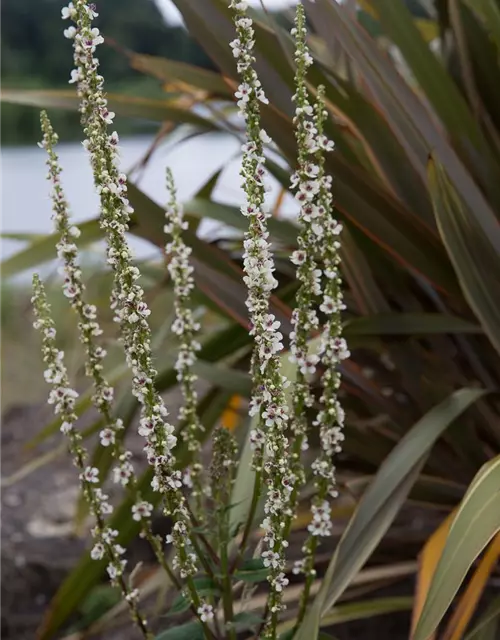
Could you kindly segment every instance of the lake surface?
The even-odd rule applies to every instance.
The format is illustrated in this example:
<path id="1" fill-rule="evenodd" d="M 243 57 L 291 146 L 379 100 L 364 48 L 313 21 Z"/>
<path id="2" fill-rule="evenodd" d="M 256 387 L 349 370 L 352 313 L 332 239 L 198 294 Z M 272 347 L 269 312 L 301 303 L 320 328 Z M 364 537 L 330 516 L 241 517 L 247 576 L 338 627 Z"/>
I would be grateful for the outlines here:
<path id="1" fill-rule="evenodd" d="M 165 168 L 170 165 L 177 184 L 179 199 L 184 200 L 191 198 L 213 173 L 223 167 L 223 171 L 213 195 L 213 199 L 221 202 L 240 205 L 243 199 L 238 172 L 240 165 L 240 142 L 227 134 L 208 133 L 179 143 L 167 140 L 156 149 L 145 169 L 132 173 L 132 181 L 161 206 L 166 201 Z M 2 173 L 1 206 L 3 232 L 49 233 L 53 231 L 51 217 L 50 184 L 45 178 L 47 171 L 45 164 L 46 155 L 43 150 L 36 147 L 6 148 L 2 150 Z M 63 169 L 62 182 L 71 208 L 73 220 L 79 222 L 98 217 L 98 199 L 93 188 L 92 177 L 87 155 L 80 143 L 61 143 L 57 147 Z M 153 142 L 153 137 L 145 136 L 120 140 L 121 169 L 128 173 L 144 156 Z M 152 256 L 159 251 L 149 243 L 136 238 L 131 238 L 135 254 L 139 257 Z M 10 240 L 1 240 L 2 260 L 26 246 L 24 242 Z M 204 221 L 200 229 L 200 235 L 210 235 L 219 225 L 212 221 Z M 278 185 L 274 183 L 269 202 L 274 201 L 279 191 Z"/>

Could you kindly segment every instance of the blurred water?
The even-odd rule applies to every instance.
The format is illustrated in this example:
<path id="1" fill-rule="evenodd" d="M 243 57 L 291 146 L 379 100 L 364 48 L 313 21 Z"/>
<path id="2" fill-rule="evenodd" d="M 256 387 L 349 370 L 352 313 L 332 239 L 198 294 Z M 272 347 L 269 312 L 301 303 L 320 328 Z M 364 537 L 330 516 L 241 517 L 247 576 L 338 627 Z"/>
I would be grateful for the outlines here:
<path id="1" fill-rule="evenodd" d="M 176 144 L 161 145 L 154 153 L 145 170 L 137 173 L 134 182 L 148 195 L 161 206 L 165 201 L 165 167 L 170 166 L 177 184 L 179 198 L 183 200 L 191 198 L 214 172 L 223 166 L 223 171 L 213 196 L 217 201 L 233 204 L 241 204 L 242 198 L 239 182 L 239 152 L 240 144 L 235 138 L 225 134 L 208 133 Z M 45 152 L 37 147 L 19 147 L 2 149 L 2 180 L 1 207 L 3 232 L 52 233 L 51 206 L 49 195 L 50 184 L 46 181 Z M 86 152 L 80 143 L 58 144 L 58 151 L 63 169 L 62 182 L 76 222 L 96 218 L 98 211 L 98 201 L 93 189 L 91 173 Z M 152 138 L 144 136 L 120 140 L 122 170 L 127 172 L 142 158 L 152 142 Z M 157 250 L 148 242 L 131 237 L 136 256 L 143 257 L 154 255 Z M 18 241 L 1 239 L 2 260 L 18 251 L 25 243 Z M 218 225 L 212 221 L 204 221 L 200 233 L 204 235 L 210 234 Z M 275 183 L 274 192 L 270 194 L 271 202 L 277 196 L 278 187 Z"/>

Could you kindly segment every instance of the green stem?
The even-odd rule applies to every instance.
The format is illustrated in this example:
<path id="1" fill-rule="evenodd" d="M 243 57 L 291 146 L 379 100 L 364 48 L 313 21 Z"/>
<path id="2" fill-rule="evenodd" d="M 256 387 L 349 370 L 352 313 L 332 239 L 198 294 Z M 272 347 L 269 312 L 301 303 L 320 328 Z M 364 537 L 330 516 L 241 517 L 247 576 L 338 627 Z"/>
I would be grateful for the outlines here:
<path id="1" fill-rule="evenodd" d="M 224 614 L 226 629 L 230 640 L 236 640 L 236 633 L 234 627 L 234 619 L 233 602 L 232 585 L 228 559 L 228 518 L 224 509 L 218 518 L 219 524 L 220 557 L 222 580 L 222 593 Z"/>
<path id="2" fill-rule="evenodd" d="M 318 542 L 317 537 L 312 537 L 310 544 L 307 561 L 308 565 L 307 568 L 306 579 L 303 591 L 302 592 L 300 605 L 294 630 L 294 634 L 302 622 L 305 616 L 311 588 L 317 573 L 314 570 L 314 559 Z"/>
<path id="3" fill-rule="evenodd" d="M 261 487 L 263 474 L 262 470 L 258 470 L 255 475 L 254 486 L 251 505 L 240 544 L 238 552 L 231 566 L 230 573 L 232 574 L 242 558 L 245 551 L 248 539 L 252 529 L 252 525 L 254 520 L 261 494 Z"/>

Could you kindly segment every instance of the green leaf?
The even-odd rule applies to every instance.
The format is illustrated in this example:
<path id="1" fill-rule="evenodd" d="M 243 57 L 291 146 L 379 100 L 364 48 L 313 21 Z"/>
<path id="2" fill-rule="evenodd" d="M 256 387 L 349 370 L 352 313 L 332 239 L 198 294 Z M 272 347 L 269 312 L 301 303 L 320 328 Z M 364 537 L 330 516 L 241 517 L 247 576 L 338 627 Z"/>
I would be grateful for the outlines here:
<path id="1" fill-rule="evenodd" d="M 155 637 L 155 640 L 204 640 L 205 636 L 204 635 L 203 628 L 199 621 L 194 622 L 189 622 L 171 629 L 165 630 Z"/>
<path id="2" fill-rule="evenodd" d="M 459 279 L 464 295 L 479 319 L 486 333 L 496 350 L 500 353 L 500 306 L 499 302 L 500 282 L 500 248 L 492 244 L 492 235 L 484 232 L 475 221 L 471 212 L 467 209 L 449 180 L 443 166 L 431 156 L 428 167 L 430 188 L 439 229 L 443 241 L 449 254 Z"/>
<path id="3" fill-rule="evenodd" d="M 194 584 L 195 584 L 198 595 L 202 597 L 211 596 L 220 597 L 220 590 L 212 579 L 207 576 L 202 576 L 193 579 Z M 191 604 L 190 599 L 181 593 L 174 600 L 166 616 L 171 616 L 185 612 L 190 608 Z"/>
<path id="4" fill-rule="evenodd" d="M 401 52 L 426 96 L 447 128 L 455 143 L 467 153 L 472 151 L 490 153 L 480 129 L 464 97 L 445 68 L 438 60 L 420 34 L 411 15 L 403 2 L 395 2 L 391 0 L 372 0 L 372 4 L 377 11 L 384 30 Z"/>
<path id="5" fill-rule="evenodd" d="M 376 616 L 401 611 L 408 611 L 412 609 L 414 601 L 412 597 L 401 596 L 403 597 L 392 597 L 376 598 L 372 600 L 365 600 L 358 602 L 350 602 L 336 606 L 321 618 L 320 627 L 329 627 L 338 624 L 345 623 L 368 618 L 372 619 Z M 279 636 L 279 640 L 285 640 L 287 638 L 298 637 L 292 635 L 293 628 Z M 283 623 L 280 628 L 286 628 L 294 624 L 294 621 Z M 322 637 L 320 632 L 318 638 Z"/>
<path id="6" fill-rule="evenodd" d="M 235 629 L 238 633 L 244 631 L 249 630 L 263 623 L 263 619 L 255 613 L 249 612 L 242 612 L 235 615 L 233 620 Z"/>
<path id="7" fill-rule="evenodd" d="M 359 69 L 361 75 L 368 86 L 374 102 L 373 107 L 382 111 L 399 141 L 415 165 L 420 175 L 425 175 L 425 166 L 429 153 L 434 152 L 445 166 L 456 189 L 491 232 L 493 237 L 498 237 L 500 233 L 488 219 L 495 215 L 483 193 L 474 180 L 475 174 L 483 168 L 483 182 L 493 186 L 497 197 L 497 169 L 491 167 L 481 155 L 481 151 L 471 150 L 473 157 L 469 172 L 447 138 L 438 127 L 424 103 L 419 100 L 413 88 L 406 83 L 403 77 L 375 43 L 363 31 L 352 16 L 336 3 L 320 0 L 314 3 L 308 0 L 306 5 L 313 23 L 334 56 L 337 41 Z M 399 254 L 399 258 L 404 265 L 405 259 L 430 280 L 442 287 L 440 279 L 433 279 L 422 264 L 421 259 L 413 249 L 411 253 Z M 387 234 L 373 231 L 373 235 L 382 246 L 391 251 L 396 248 L 392 238 L 397 239 L 391 231 L 391 241 Z M 371 222 L 363 216 L 364 222 L 360 226 L 368 231 L 373 228 L 374 218 Z M 436 240 L 435 236 L 424 241 L 429 248 Z M 340 181 L 343 177 L 336 167 L 332 171 Z M 352 214 L 356 220 L 360 216 L 355 209 Z M 453 285 L 450 280 L 444 289 Z M 396 246 L 401 247 L 399 238 Z M 399 1 L 393 5 L 402 6 Z M 400 230 L 403 219 L 401 215 Z M 333 32 L 336 38 L 331 38 Z M 360 191 L 364 188 L 361 184 Z"/>
<path id="8" fill-rule="evenodd" d="M 474 11 L 483 18 L 485 26 L 489 32 L 491 37 L 497 48 L 497 54 L 500 54 L 500 9 L 496 0 L 464 0 L 467 5 Z"/>
<path id="9" fill-rule="evenodd" d="M 3 279 L 9 277 L 56 258 L 56 246 L 60 238 L 59 234 L 51 234 L 45 235 L 35 240 L 25 248 L 3 261 L 0 265 Z M 102 238 L 102 234 L 97 220 L 91 220 L 77 225 L 82 235 L 75 239 L 75 242 L 80 249 L 85 246 Z"/>
<path id="10" fill-rule="evenodd" d="M 76 626 L 79 629 L 84 629 L 103 616 L 104 614 L 121 601 L 122 597 L 120 589 L 113 587 L 109 585 L 99 585 L 94 588 L 85 599 L 81 605 L 80 610 L 82 617 Z"/>
<path id="11" fill-rule="evenodd" d="M 188 63 L 176 61 L 161 57 L 149 55 L 132 53 L 127 56 L 131 67 L 141 72 L 152 76 L 166 83 L 170 83 L 176 81 L 181 81 L 194 87 L 204 90 L 221 97 L 233 99 L 233 92 L 220 74 Z"/>
<path id="12" fill-rule="evenodd" d="M 216 125 L 209 120 L 200 116 L 189 110 L 174 106 L 167 100 L 161 100 L 109 93 L 108 97 L 111 109 L 119 116 L 139 118 L 160 122 L 167 121 L 172 121 L 184 124 L 191 124 L 206 129 L 217 129 Z M 58 108 L 77 111 L 80 100 L 74 90 L 28 90 L 4 89 L 1 94 L 1 100 L 8 103 L 25 105 L 41 108 Z"/>
<path id="13" fill-rule="evenodd" d="M 345 337 L 361 335 L 404 335 L 451 334 L 459 333 L 482 334 L 482 328 L 458 317 L 436 313 L 389 313 L 356 318 L 345 323 L 344 328 Z"/>
<path id="14" fill-rule="evenodd" d="M 372 482 L 364 494 L 339 543 L 325 575 L 322 586 L 298 632 L 296 640 L 307 640 L 316 634 L 322 617 L 335 603 L 373 551 L 391 524 L 399 509 L 406 499 L 421 471 L 433 445 L 454 420 L 459 416 L 472 404 L 484 395 L 486 391 L 475 389 L 462 389 L 455 392 L 423 416 L 399 442 L 384 461 Z"/>
<path id="15" fill-rule="evenodd" d="M 265 581 L 269 574 L 269 569 L 264 566 L 262 559 L 258 558 L 252 558 L 243 562 L 233 575 L 234 581 L 239 581 L 239 580 L 252 583 Z"/>
<path id="16" fill-rule="evenodd" d="M 414 602 L 413 597 L 394 597 L 380 598 L 364 601 L 344 604 L 336 606 L 321 619 L 321 626 L 327 626 L 369 618 L 399 611 L 406 611 L 411 610 Z"/>
<path id="17" fill-rule="evenodd" d="M 198 359 L 194 367 L 195 373 L 201 378 L 220 388 L 228 391 L 232 391 L 244 397 L 250 397 L 252 386 L 251 378 L 249 374 L 243 371 L 207 362 L 203 360 Z"/>
<path id="18" fill-rule="evenodd" d="M 483 466 L 475 477 L 461 503 L 450 529 L 445 546 L 434 574 L 428 594 L 414 634 L 414 640 L 426 640 L 436 628 L 461 585 L 470 567 L 488 543 L 500 529 L 500 455 Z"/>
<path id="19" fill-rule="evenodd" d="M 500 624 L 500 596 L 497 596 L 489 605 L 474 627 L 464 638 L 464 640 L 495 640 L 496 636 L 496 631 Z"/>
<path id="20" fill-rule="evenodd" d="M 22 241 L 25 242 L 32 242 L 41 240 L 47 237 L 47 234 L 34 233 L 20 232 L 1 232 L 0 236 L 2 239 Z"/>
<path id="21" fill-rule="evenodd" d="M 198 198 L 186 202 L 184 206 L 186 213 L 202 218 L 202 219 L 209 218 L 216 220 L 244 232 L 248 227 L 248 223 L 246 218 L 242 216 L 238 208 L 204 199 Z M 290 222 L 273 218 L 268 219 L 268 227 L 271 236 L 295 247 L 297 242 L 297 228 Z"/>

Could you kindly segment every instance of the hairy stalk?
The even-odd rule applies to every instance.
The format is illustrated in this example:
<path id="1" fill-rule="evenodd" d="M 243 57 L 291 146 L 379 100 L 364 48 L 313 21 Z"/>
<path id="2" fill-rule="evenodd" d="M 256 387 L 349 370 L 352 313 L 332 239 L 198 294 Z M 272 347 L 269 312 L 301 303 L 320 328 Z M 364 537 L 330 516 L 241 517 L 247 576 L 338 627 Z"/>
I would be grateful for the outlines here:
<path id="1" fill-rule="evenodd" d="M 66 368 L 64 364 L 64 353 L 56 348 L 56 331 L 44 287 L 36 274 L 33 278 L 33 295 L 32 302 L 36 319 L 33 327 L 41 331 L 43 360 L 47 367 L 44 375 L 46 380 L 52 387 L 48 402 L 54 405 L 54 413 L 61 416 L 62 422 L 61 430 L 67 436 L 73 461 L 79 472 L 79 477 L 83 494 L 95 519 L 96 526 L 91 530 L 95 543 L 91 553 L 93 559 L 107 558 L 108 562 L 107 571 L 112 584 L 119 587 L 128 605 L 133 620 L 145 639 L 150 640 L 153 636 L 147 631 L 147 622 L 138 609 L 138 590 L 129 588 L 124 577 L 126 561 L 120 557 L 126 552 L 115 540 L 119 532 L 112 529 L 106 524 L 106 518 L 113 510 L 100 486 L 98 469 L 87 464 L 88 452 L 82 444 L 82 436 L 75 428 L 77 417 L 74 411 L 75 399 L 79 396 L 70 386 Z"/>
<path id="2" fill-rule="evenodd" d="M 247 307 L 250 315 L 251 333 L 255 341 L 252 362 L 254 389 L 251 405 L 251 414 L 259 416 L 258 426 L 251 434 L 251 442 L 255 450 L 254 469 L 263 465 L 263 479 L 267 487 L 266 516 L 262 526 L 265 530 L 265 549 L 262 554 L 263 562 L 269 569 L 269 616 L 262 638 L 275 639 L 279 613 L 282 608 L 282 590 L 289 583 L 285 575 L 285 549 L 288 543 L 283 537 L 282 518 L 290 514 L 290 496 L 295 479 L 288 463 L 289 445 L 285 432 L 288 424 L 288 415 L 284 390 L 287 381 L 282 376 L 279 355 L 283 348 L 282 334 L 278 331 L 280 324 L 270 312 L 269 303 L 271 292 L 278 284 L 273 274 L 275 269 L 267 226 L 269 212 L 265 202 L 266 188 L 263 147 L 271 141 L 260 123 L 260 103 L 268 103 L 254 67 L 255 59 L 253 54 L 254 36 L 252 20 L 247 16 L 247 0 L 232 0 L 230 6 L 233 10 L 237 37 L 231 44 L 241 82 L 235 94 L 241 113 L 245 119 L 247 141 L 244 146 L 241 172 L 243 189 L 246 195 L 246 203 L 241 210 L 249 224 L 244 241 L 244 281 L 248 289 Z"/>
<path id="3" fill-rule="evenodd" d="M 43 139 L 39 146 L 45 149 L 48 155 L 47 163 L 49 170 L 48 178 L 52 183 L 53 220 L 60 239 L 57 245 L 57 252 L 63 264 L 62 269 L 64 280 L 63 290 L 78 318 L 78 327 L 80 338 L 86 350 L 86 375 L 93 381 L 94 393 L 91 401 L 102 417 L 104 428 L 100 433 L 101 446 L 111 447 L 113 459 L 119 462 L 113 471 L 114 482 L 125 487 L 129 496 L 133 500 L 136 513 L 141 514 L 141 529 L 145 538 L 149 541 L 158 561 L 171 578 L 172 573 L 166 562 L 161 543 L 152 532 L 151 521 L 147 514 L 153 507 L 141 499 L 136 475 L 131 460 L 132 454 L 124 447 L 122 434 L 123 424 L 121 420 L 113 417 L 113 406 L 114 390 L 108 383 L 103 373 L 103 362 L 107 352 L 97 343 L 96 338 L 103 333 L 97 320 L 96 307 L 85 302 L 84 293 L 85 289 L 80 268 L 77 262 L 78 251 L 73 239 L 79 235 L 79 229 L 70 224 L 69 207 L 60 180 L 62 171 L 55 148 L 59 139 L 52 126 L 46 111 L 41 111 L 41 124 Z"/>
<path id="4" fill-rule="evenodd" d="M 226 632 L 231 640 L 236 640 L 236 632 L 234 626 L 233 597 L 231 575 L 228 553 L 230 538 L 229 533 L 229 506 L 233 481 L 237 449 L 236 443 L 231 433 L 223 427 L 219 427 L 214 434 L 212 461 L 210 469 L 212 499 L 215 506 L 215 521 L 217 533 L 217 545 L 219 550 L 222 599 Z"/>

